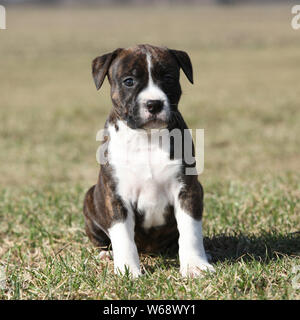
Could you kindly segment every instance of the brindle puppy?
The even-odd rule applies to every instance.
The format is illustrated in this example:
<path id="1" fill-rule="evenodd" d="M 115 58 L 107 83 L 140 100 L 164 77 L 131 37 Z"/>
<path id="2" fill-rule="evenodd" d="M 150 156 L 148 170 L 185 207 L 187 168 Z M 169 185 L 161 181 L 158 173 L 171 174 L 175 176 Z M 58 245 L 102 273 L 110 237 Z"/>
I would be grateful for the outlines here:
<path id="1" fill-rule="evenodd" d="M 178 109 L 178 104 L 181 94 L 179 78 L 181 68 L 191 83 L 193 83 L 193 74 L 191 62 L 186 52 L 148 45 L 140 45 L 127 49 L 119 49 L 96 58 L 91 65 L 96 88 L 100 89 L 106 75 L 111 86 L 112 109 L 105 124 L 106 138 L 105 142 L 107 162 L 101 164 L 101 168 L 97 184 L 87 192 L 84 202 L 84 213 L 87 234 L 93 244 L 105 250 L 112 244 L 115 272 L 124 273 L 127 267 L 133 276 L 141 275 L 138 252 L 160 252 L 179 244 L 180 271 L 183 276 L 199 276 L 203 270 L 214 271 L 213 267 L 208 263 L 203 244 L 202 229 L 203 191 L 196 174 L 187 174 L 187 169 L 195 169 L 195 163 L 187 164 L 182 150 L 177 153 L 177 146 L 171 138 L 174 129 L 181 134 L 181 143 L 185 144 L 184 131 L 187 127 Z M 168 147 L 162 146 L 155 138 L 163 132 L 171 139 Z"/>

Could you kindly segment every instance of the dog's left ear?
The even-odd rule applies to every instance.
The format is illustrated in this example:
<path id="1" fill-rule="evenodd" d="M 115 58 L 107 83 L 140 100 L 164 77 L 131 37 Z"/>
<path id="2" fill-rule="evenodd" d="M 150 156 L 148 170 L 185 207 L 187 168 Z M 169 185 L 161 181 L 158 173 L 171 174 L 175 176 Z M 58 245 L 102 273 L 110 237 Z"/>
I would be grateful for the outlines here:
<path id="1" fill-rule="evenodd" d="M 107 74 L 110 66 L 112 62 L 118 54 L 118 53 L 123 49 L 119 48 L 111 52 L 95 58 L 92 63 L 92 73 L 93 77 L 97 90 L 99 90 L 100 89 Z"/>
<path id="2" fill-rule="evenodd" d="M 177 50 L 169 49 L 169 50 L 171 53 L 176 59 L 179 65 L 182 69 L 189 81 L 193 84 L 193 70 L 191 61 L 187 53 L 186 52 Z"/>

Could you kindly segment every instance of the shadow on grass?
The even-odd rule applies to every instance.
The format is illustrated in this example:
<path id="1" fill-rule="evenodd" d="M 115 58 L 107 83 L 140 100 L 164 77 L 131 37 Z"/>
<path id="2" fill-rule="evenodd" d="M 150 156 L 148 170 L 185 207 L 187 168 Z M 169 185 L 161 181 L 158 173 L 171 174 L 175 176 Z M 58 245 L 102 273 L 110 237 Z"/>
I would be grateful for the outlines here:
<path id="1" fill-rule="evenodd" d="M 219 262 L 235 262 L 241 259 L 245 261 L 255 260 L 260 262 L 267 263 L 272 260 L 283 258 L 285 256 L 300 256 L 300 231 L 286 234 L 270 233 L 264 232 L 260 235 L 246 235 L 241 233 L 233 235 L 222 234 L 211 237 L 213 238 L 204 237 L 204 244 L 206 252 L 210 254 L 212 258 L 210 262 L 214 263 Z M 162 259 L 164 268 L 179 267 L 178 250 L 173 248 L 173 250 L 159 255 L 152 255 Z M 151 268 L 155 271 L 155 266 Z"/>
<path id="2" fill-rule="evenodd" d="M 233 262 L 241 259 L 246 260 L 255 260 L 266 263 L 274 259 L 279 259 L 285 256 L 300 256 L 300 232 L 297 232 L 285 234 L 271 233 L 264 232 L 258 236 L 256 235 L 246 235 L 242 234 L 230 235 L 223 234 L 217 235 L 211 238 L 205 238 L 204 243 L 206 251 L 211 254 L 213 263 L 226 261 Z"/>

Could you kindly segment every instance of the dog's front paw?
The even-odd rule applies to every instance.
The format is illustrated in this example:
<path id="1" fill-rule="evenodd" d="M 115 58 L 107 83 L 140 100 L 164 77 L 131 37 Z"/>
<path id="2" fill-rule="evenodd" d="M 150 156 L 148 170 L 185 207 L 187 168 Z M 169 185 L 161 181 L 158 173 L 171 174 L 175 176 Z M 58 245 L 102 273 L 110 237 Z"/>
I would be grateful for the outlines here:
<path id="1" fill-rule="evenodd" d="M 205 272 L 210 272 L 214 273 L 215 271 L 214 267 L 206 261 L 202 259 L 196 259 L 198 260 L 194 261 L 187 262 L 181 265 L 180 270 L 181 275 L 184 277 L 190 277 L 192 278 L 199 277 L 203 276 Z"/>
<path id="2" fill-rule="evenodd" d="M 128 275 L 133 278 L 136 278 L 142 275 L 140 268 L 134 265 L 124 264 L 120 264 L 122 265 L 115 265 L 114 270 L 115 274 L 122 275 Z"/>

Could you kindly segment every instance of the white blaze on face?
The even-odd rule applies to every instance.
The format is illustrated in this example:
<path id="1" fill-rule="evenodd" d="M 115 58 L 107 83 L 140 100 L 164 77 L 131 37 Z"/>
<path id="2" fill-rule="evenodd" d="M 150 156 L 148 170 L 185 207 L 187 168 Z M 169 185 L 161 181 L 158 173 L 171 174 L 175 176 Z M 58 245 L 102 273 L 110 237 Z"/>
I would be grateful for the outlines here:
<path id="1" fill-rule="evenodd" d="M 149 52 L 146 55 L 147 60 L 148 74 L 149 75 L 147 87 L 144 88 L 139 94 L 137 98 L 140 108 L 140 115 L 142 119 L 147 120 L 147 118 L 151 117 L 152 116 L 147 109 L 146 105 L 147 101 L 152 100 L 160 100 L 164 102 L 163 106 L 162 111 L 157 114 L 157 118 L 166 121 L 168 117 L 170 111 L 169 102 L 168 98 L 161 88 L 154 83 L 151 73 L 152 64 L 151 60 L 151 56 Z"/>

